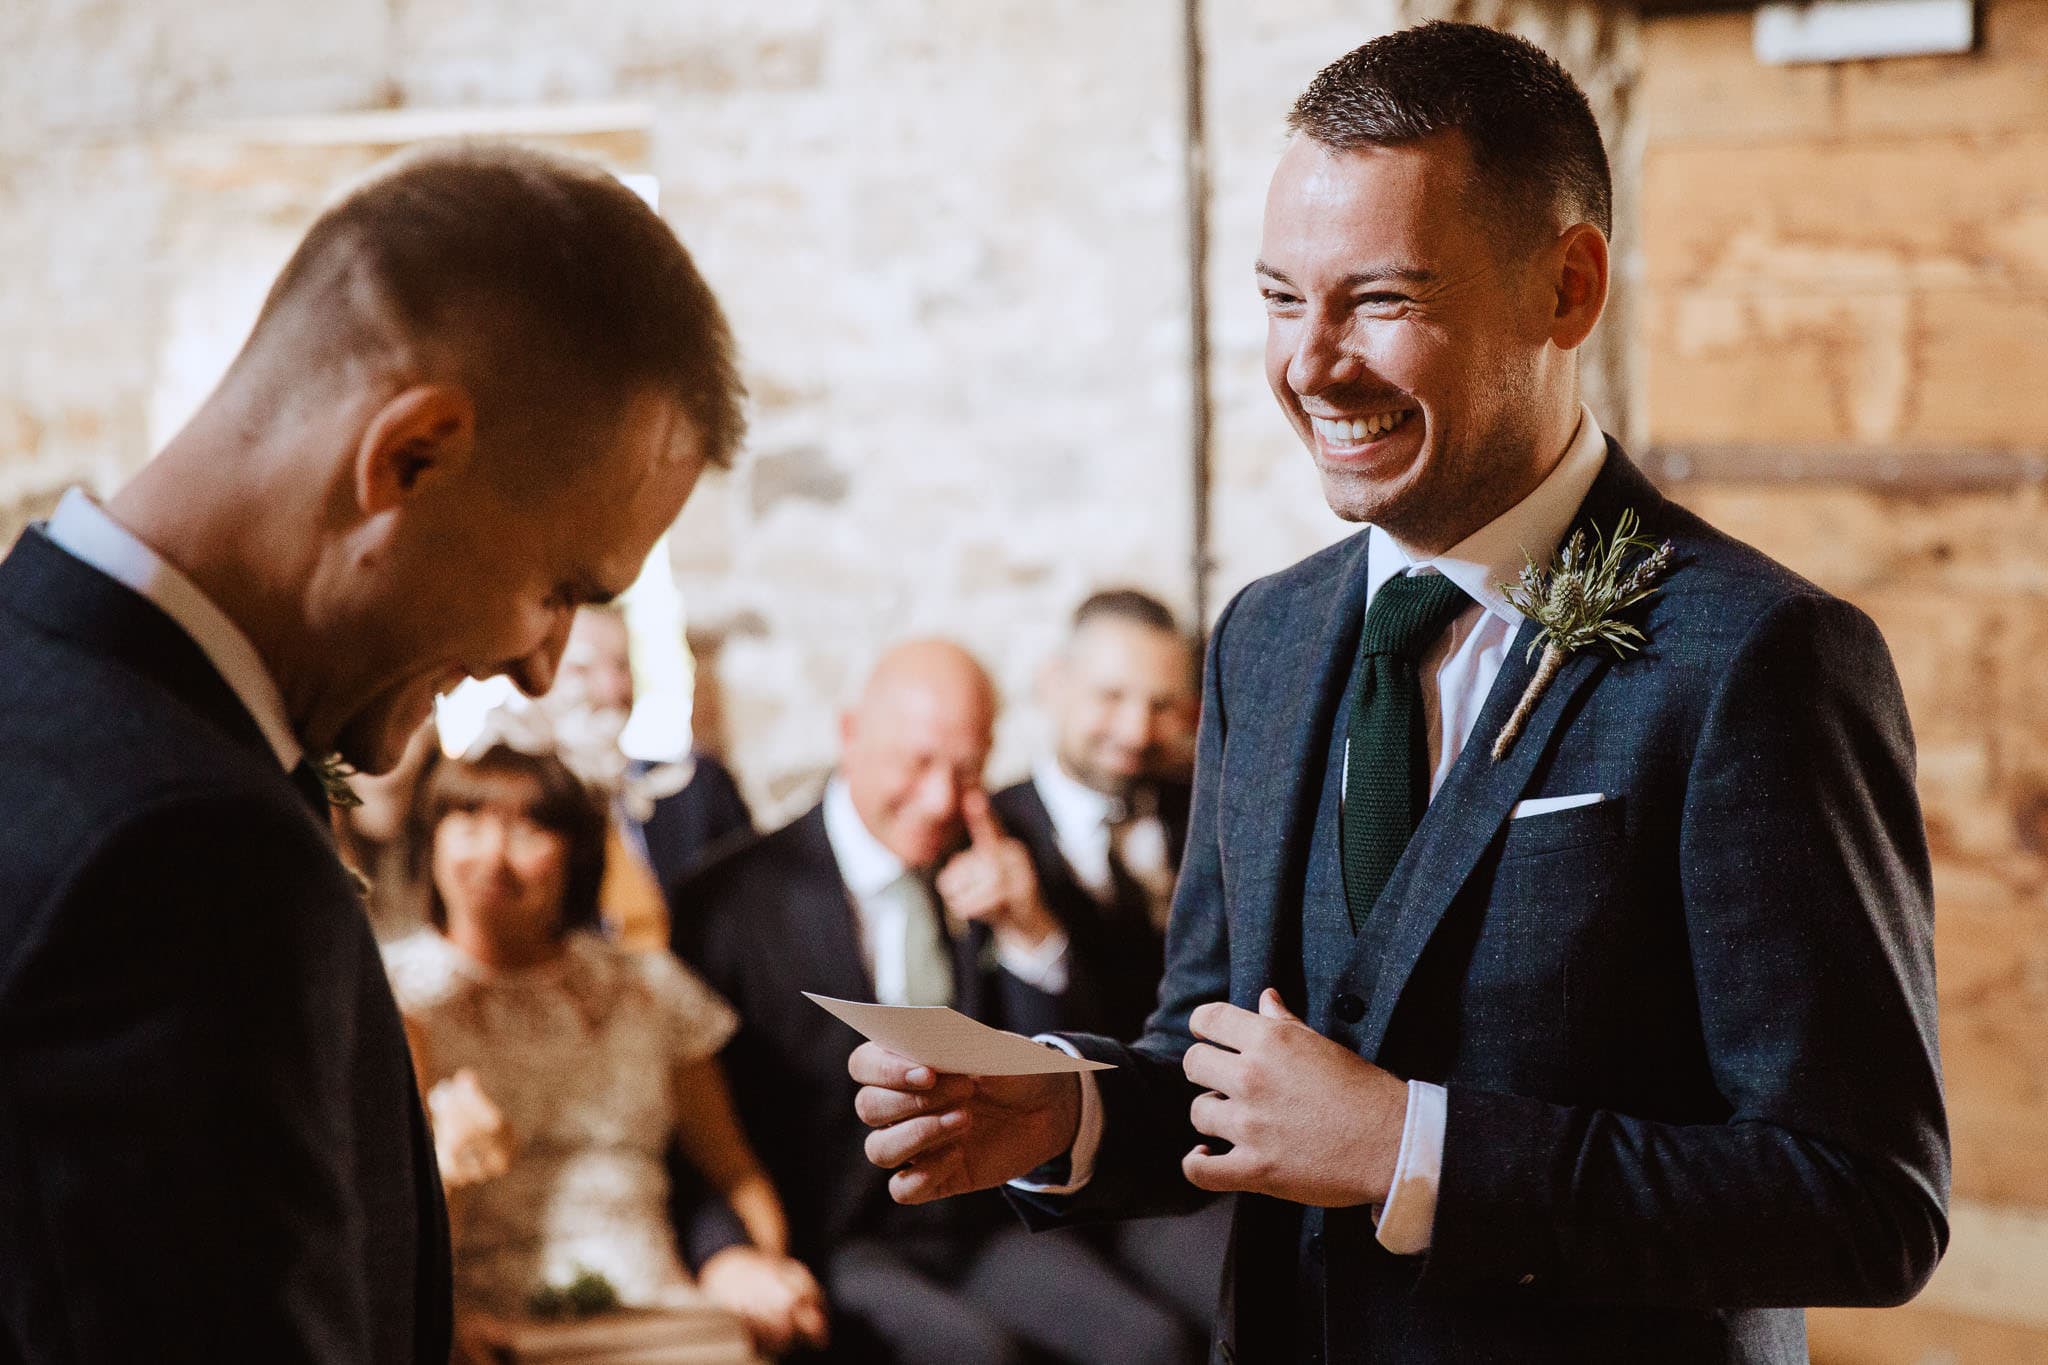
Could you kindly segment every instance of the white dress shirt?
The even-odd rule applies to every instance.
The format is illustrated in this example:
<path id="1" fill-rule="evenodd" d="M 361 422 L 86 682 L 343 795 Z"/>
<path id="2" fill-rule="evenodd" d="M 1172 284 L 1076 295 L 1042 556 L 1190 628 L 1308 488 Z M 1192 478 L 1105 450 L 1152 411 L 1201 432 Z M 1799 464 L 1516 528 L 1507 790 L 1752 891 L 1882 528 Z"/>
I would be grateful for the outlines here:
<path id="1" fill-rule="evenodd" d="M 1421 689 L 1433 797 L 1463 750 L 1523 619 L 1501 593 L 1501 584 L 1514 581 L 1529 558 L 1547 565 L 1605 463 L 1606 441 L 1591 412 L 1582 406 L 1581 420 L 1558 465 L 1524 500 L 1440 556 L 1418 558 L 1389 534 L 1375 531 L 1368 543 L 1367 611 L 1380 586 L 1398 574 L 1443 573 L 1474 600 L 1424 655 L 1419 671 L 1436 685 Z M 1420 1254 L 1430 1247 L 1441 1169 L 1447 1102 L 1443 1086 L 1411 1079 L 1403 1135 L 1388 1200 L 1378 1212 L 1378 1241 L 1396 1254 Z M 1055 1187 L 1017 1182 L 1021 1187 L 1044 1193 L 1072 1193 L 1088 1182 L 1100 1142 L 1102 1117 L 1095 1076 L 1082 1072 L 1082 1124 L 1070 1156 L 1069 1182 Z"/>
<path id="2" fill-rule="evenodd" d="M 907 917 L 919 909 L 915 900 L 896 894 L 897 884 L 912 870 L 872 834 L 857 811 L 843 778 L 835 774 L 828 782 L 823 799 L 823 818 L 828 841 L 854 905 L 865 963 L 879 1004 L 900 1005 L 908 1002 L 908 952 L 914 941 Z M 1064 992 L 1068 976 L 1066 934 L 1055 931 L 1031 953 L 1006 948 L 1000 936 L 996 941 L 999 966 L 1021 980 L 1050 995 Z M 940 913 L 935 896 L 927 896 L 923 907 L 933 914 Z"/>
<path id="3" fill-rule="evenodd" d="M 45 535 L 58 547 L 152 602 L 192 639 L 250 714 L 286 772 L 297 768 L 305 752 L 291 725 L 280 689 L 249 638 L 183 573 L 119 523 L 81 488 L 69 489 L 45 527 Z"/>
<path id="4" fill-rule="evenodd" d="M 1113 826 L 1122 821 L 1122 854 L 1128 869 L 1142 882 L 1163 874 L 1168 881 L 1172 877 L 1165 824 L 1154 811 L 1126 812 L 1125 803 L 1089 786 L 1068 774 L 1055 759 L 1047 758 L 1033 766 L 1032 782 L 1050 818 L 1057 846 L 1085 889 L 1101 903 L 1109 903 L 1115 894 L 1110 858 Z"/>

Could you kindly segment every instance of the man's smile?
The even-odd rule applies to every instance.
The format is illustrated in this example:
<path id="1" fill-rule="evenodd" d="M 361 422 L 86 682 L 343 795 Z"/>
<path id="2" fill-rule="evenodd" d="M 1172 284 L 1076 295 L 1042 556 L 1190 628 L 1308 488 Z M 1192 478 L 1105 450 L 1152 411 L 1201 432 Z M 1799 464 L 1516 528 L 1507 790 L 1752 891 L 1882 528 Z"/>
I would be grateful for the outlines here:
<path id="1" fill-rule="evenodd" d="M 1334 451 L 1362 449 L 1403 426 L 1414 410 L 1409 408 L 1397 408 L 1345 417 L 1325 417 L 1309 414 L 1311 426 L 1320 443 L 1327 449 Z"/>

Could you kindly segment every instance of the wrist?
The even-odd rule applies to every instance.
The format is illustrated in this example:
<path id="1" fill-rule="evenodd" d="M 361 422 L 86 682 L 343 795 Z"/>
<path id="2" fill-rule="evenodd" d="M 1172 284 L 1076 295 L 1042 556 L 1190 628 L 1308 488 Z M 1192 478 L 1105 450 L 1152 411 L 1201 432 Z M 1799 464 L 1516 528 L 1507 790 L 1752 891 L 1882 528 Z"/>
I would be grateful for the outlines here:
<path id="1" fill-rule="evenodd" d="M 1398 1169 L 1400 1154 L 1407 1125 L 1410 1096 L 1408 1083 L 1385 1072 L 1375 1079 L 1382 1098 L 1377 1105 L 1376 1141 L 1360 1145 L 1368 1161 L 1362 1177 L 1369 1197 L 1363 1202 L 1381 1205 L 1389 1198 Z"/>
<path id="2" fill-rule="evenodd" d="M 1054 1118 L 1055 1135 L 1059 1141 L 1057 1149 L 1048 1156 L 1047 1160 L 1070 1156 L 1078 1137 L 1082 1114 L 1082 1090 L 1080 1078 L 1075 1074 L 1069 1073 L 1055 1076 L 1058 1087 Z"/>

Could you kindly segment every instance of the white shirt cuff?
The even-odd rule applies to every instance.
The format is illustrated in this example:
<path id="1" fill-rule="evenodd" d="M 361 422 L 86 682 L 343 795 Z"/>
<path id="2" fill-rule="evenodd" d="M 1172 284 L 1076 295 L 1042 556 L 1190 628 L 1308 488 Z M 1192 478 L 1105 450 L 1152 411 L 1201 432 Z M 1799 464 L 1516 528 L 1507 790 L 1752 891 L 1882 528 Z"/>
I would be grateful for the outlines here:
<path id="1" fill-rule="evenodd" d="M 1421 1080 L 1408 1081 L 1408 1102 L 1401 1144 L 1388 1198 L 1378 1212 L 1377 1241 L 1389 1251 L 1399 1255 L 1418 1255 L 1430 1249 L 1441 1174 L 1444 1136 L 1447 1119 L 1447 1095 L 1444 1087 Z"/>
<path id="2" fill-rule="evenodd" d="M 1034 949 L 1021 949 L 999 935 L 996 941 L 998 965 L 1006 972 L 1047 995 L 1060 995 L 1066 990 L 1068 982 L 1068 937 L 1063 930 L 1053 930 Z"/>
<path id="3" fill-rule="evenodd" d="M 1103 1132 L 1103 1115 L 1097 1080 L 1092 1072 L 1081 1072 L 1076 1075 L 1081 1087 L 1081 1106 L 1076 1138 L 1068 1153 L 1069 1163 L 1068 1181 L 1063 1184 L 1043 1184 L 1020 1178 L 1007 1182 L 1013 1187 L 1030 1193 L 1064 1195 L 1077 1193 L 1091 1182 Z M 1042 1034 L 1035 1036 L 1034 1041 L 1051 1045 L 1077 1058 L 1082 1055 L 1067 1040 L 1056 1035 Z"/>

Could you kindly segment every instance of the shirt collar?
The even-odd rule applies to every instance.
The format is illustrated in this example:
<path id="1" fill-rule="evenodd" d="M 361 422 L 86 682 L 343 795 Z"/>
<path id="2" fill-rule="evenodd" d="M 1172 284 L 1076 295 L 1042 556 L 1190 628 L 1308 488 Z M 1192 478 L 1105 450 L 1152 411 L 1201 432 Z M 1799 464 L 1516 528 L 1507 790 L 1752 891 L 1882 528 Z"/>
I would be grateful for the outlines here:
<path id="1" fill-rule="evenodd" d="M 1561 460 L 1538 486 L 1520 502 L 1440 556 L 1418 559 L 1384 531 L 1371 536 L 1368 543 L 1368 603 L 1381 585 L 1397 574 L 1432 569 L 1442 573 L 1488 612 L 1517 627 L 1523 617 L 1505 598 L 1500 585 L 1513 582 L 1530 559 L 1547 568 L 1605 462 L 1607 442 L 1590 410 L 1581 405 L 1581 420 Z"/>
<path id="2" fill-rule="evenodd" d="M 1079 834 L 1101 829 L 1122 812 L 1124 803 L 1081 782 L 1067 773 L 1053 756 L 1039 759 L 1033 768 L 1033 783 L 1057 833 L 1065 840 Z"/>
<path id="3" fill-rule="evenodd" d="M 868 901 L 900 879 L 909 870 L 904 862 L 871 834 L 854 805 L 844 779 L 835 773 L 828 781 L 823 801 L 823 816 L 826 833 L 843 881 L 859 902 Z"/>
<path id="4" fill-rule="evenodd" d="M 44 529 L 50 540 L 78 560 L 114 579 L 154 604 L 194 641 L 255 721 L 285 771 L 298 767 L 305 750 L 293 731 L 280 690 L 249 638 L 184 574 L 117 521 L 80 488 L 72 488 L 65 495 Z"/>

